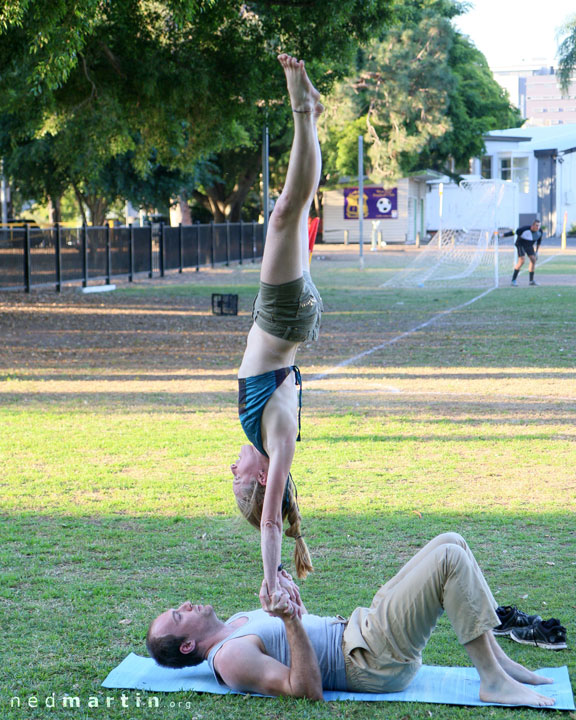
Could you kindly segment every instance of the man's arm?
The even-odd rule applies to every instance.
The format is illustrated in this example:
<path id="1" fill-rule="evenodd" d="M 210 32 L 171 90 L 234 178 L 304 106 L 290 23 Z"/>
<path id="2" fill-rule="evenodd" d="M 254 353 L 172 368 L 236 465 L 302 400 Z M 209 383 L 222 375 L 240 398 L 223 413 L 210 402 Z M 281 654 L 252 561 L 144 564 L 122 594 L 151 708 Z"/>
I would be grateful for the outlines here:
<path id="1" fill-rule="evenodd" d="M 262 652 L 255 642 L 248 637 L 240 638 L 226 642 L 216 656 L 218 672 L 224 682 L 232 689 L 270 695 L 281 695 L 319 700 L 323 699 L 321 674 L 316 655 L 300 619 L 291 612 L 291 603 L 285 592 L 274 606 L 273 614 L 280 617 L 284 622 L 287 640 L 290 648 L 291 661 L 290 668 Z"/>
<path id="2" fill-rule="evenodd" d="M 539 236 L 536 242 L 536 252 L 538 252 L 543 238 L 543 233 L 540 229 L 539 234 Z"/>

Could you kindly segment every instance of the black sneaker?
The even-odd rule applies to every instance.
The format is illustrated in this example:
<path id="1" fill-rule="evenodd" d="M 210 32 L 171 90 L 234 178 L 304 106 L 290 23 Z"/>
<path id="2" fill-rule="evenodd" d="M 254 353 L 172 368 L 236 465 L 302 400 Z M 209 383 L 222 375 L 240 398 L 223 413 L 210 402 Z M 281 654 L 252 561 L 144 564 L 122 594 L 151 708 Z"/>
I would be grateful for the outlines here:
<path id="1" fill-rule="evenodd" d="M 516 606 L 500 606 L 495 610 L 501 622 L 498 626 L 493 629 L 494 636 L 510 636 L 511 629 L 518 628 L 522 628 L 530 626 L 542 619 L 540 615 L 528 615 L 522 611 L 518 610 Z"/>
<path id="2" fill-rule="evenodd" d="M 521 644 L 530 645 L 551 650 L 559 650 L 567 648 L 566 637 L 566 628 L 560 624 L 559 620 L 553 618 L 544 621 L 538 620 L 531 626 L 520 628 L 513 628 L 510 632 L 510 638 L 515 641 Z"/>

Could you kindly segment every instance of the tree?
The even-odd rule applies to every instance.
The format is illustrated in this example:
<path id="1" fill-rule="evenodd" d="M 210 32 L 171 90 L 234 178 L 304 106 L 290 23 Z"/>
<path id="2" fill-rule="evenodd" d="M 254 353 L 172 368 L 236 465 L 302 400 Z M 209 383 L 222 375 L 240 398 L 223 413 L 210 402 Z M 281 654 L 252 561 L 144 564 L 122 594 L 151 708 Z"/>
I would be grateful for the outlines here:
<path id="1" fill-rule="evenodd" d="M 573 81 L 573 77 L 576 70 L 576 14 L 565 24 L 560 33 L 560 38 L 565 37 L 561 40 L 558 52 L 559 62 L 558 73 L 561 89 L 564 94 L 568 94 L 571 85 Z"/>
<path id="2" fill-rule="evenodd" d="M 455 30 L 450 20 L 459 9 L 453 3 L 425 1 L 404 6 L 398 26 L 392 27 L 382 39 L 371 44 L 364 53 L 359 54 L 355 73 L 338 87 L 336 107 L 328 114 L 326 129 L 328 169 L 338 174 L 357 174 L 357 134 L 365 134 L 371 175 L 386 183 L 392 183 L 403 174 L 428 167 L 445 171 L 452 160 L 459 166 L 483 151 L 482 135 L 489 129 L 521 125 L 521 115 L 512 108 L 505 93 L 494 80 L 484 57 L 469 41 Z"/>
<path id="3" fill-rule="evenodd" d="M 452 159 L 456 168 L 466 172 L 470 158 L 481 156 L 484 151 L 483 135 L 490 130 L 522 126 L 523 120 L 520 111 L 510 103 L 509 95 L 495 80 L 485 57 L 468 39 L 457 32 L 454 32 L 448 59 L 449 71 L 452 81 L 448 90 L 448 105 L 447 114 L 450 120 L 451 127 L 445 134 L 429 141 L 419 157 L 412 158 L 412 167 L 428 167 L 439 170 L 445 169 L 448 161 Z"/>
<path id="4" fill-rule="evenodd" d="M 68 175 L 64 172 L 58 161 L 55 153 L 53 136 L 48 134 L 36 140 L 32 139 L 17 145 L 11 149 L 0 147 L 2 153 L 4 165 L 4 173 L 11 178 L 17 178 L 17 185 L 16 189 L 23 197 L 32 198 L 38 202 L 47 202 L 51 205 L 53 223 L 61 222 L 60 201 L 70 183 Z M 0 117 L 0 139 L 5 138 L 8 130 L 2 126 Z"/>
<path id="5" fill-rule="evenodd" d="M 101 169 L 114 158 L 130 152 L 135 171 L 146 174 L 152 155 L 161 166 L 191 174 L 196 163 L 239 147 L 249 156 L 256 146 L 266 113 L 284 114 L 285 83 L 276 61 L 276 53 L 284 49 L 306 58 L 324 90 L 345 71 L 356 46 L 380 30 L 390 20 L 392 0 L 342 0 L 327 11 L 324 4 L 297 0 L 265 0 L 249 3 L 238 0 L 114 0 L 55 0 L 49 3 L 36 3 L 31 0 L 12 0 L 0 9 L 0 114 L 12 130 L 1 145 L 13 147 L 50 134 L 58 146 L 62 165 L 72 168 L 80 184 L 102 193 L 97 184 Z M 216 188 L 211 194 L 216 207 L 237 208 L 236 201 L 215 200 Z M 230 181 L 231 192 L 240 198 L 246 191 Z"/>

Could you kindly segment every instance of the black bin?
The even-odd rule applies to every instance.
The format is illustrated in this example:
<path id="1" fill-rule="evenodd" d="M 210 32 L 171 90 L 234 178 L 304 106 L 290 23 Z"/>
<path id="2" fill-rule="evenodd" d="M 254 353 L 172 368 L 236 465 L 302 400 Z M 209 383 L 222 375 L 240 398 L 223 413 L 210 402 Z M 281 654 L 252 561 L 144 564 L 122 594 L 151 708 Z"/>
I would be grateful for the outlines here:
<path id="1" fill-rule="evenodd" d="M 211 295 L 212 309 L 212 313 L 216 315 L 237 315 L 238 309 L 238 294 L 220 294 L 214 293 Z"/>

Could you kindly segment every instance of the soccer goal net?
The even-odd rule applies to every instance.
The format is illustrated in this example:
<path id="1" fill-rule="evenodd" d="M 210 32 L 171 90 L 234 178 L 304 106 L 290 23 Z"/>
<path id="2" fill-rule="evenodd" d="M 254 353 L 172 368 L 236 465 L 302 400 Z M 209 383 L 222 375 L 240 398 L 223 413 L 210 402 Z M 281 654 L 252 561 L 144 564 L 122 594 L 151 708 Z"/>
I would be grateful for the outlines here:
<path id="1" fill-rule="evenodd" d="M 490 287 L 499 284 L 501 275 L 509 275 L 514 261 L 514 238 L 504 238 L 501 231 L 515 226 L 516 218 L 516 185 L 502 181 L 482 180 L 466 180 L 457 185 L 448 185 L 441 189 L 436 220 L 437 227 L 428 244 L 417 253 L 409 264 L 390 278 L 382 287 Z"/>

